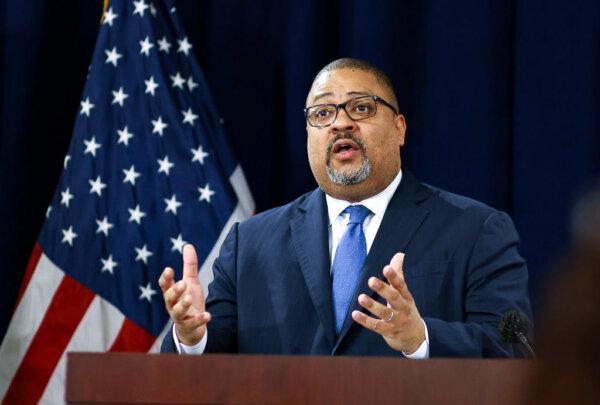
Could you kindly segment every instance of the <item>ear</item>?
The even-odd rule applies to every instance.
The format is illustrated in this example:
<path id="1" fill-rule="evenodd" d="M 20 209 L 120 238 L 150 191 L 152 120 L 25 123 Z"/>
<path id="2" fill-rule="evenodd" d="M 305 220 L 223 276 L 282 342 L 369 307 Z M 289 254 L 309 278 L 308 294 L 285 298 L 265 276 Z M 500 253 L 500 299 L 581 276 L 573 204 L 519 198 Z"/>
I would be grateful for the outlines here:
<path id="1" fill-rule="evenodd" d="M 399 139 L 400 146 L 404 146 L 405 142 L 405 136 L 407 125 L 406 127 L 406 122 L 405 118 L 402 114 L 398 114 L 395 118 L 395 122 L 398 135 Z"/>

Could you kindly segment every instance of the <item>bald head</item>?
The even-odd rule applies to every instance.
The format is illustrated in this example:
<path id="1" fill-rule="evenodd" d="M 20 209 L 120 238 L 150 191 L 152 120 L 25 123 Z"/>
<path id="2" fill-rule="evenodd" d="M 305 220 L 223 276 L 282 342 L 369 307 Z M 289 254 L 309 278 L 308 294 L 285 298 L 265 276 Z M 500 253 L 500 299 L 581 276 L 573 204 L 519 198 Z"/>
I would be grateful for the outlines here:
<path id="1" fill-rule="evenodd" d="M 352 58 L 342 58 L 333 61 L 325 66 L 318 72 L 313 81 L 309 95 L 311 95 L 314 85 L 322 75 L 335 70 L 345 69 L 354 70 L 358 70 L 372 74 L 376 79 L 379 85 L 384 89 L 387 94 L 385 95 L 390 103 L 399 111 L 399 107 L 396 95 L 391 81 L 384 71 L 373 65 L 363 60 Z M 307 106 L 309 101 L 307 97 Z"/>

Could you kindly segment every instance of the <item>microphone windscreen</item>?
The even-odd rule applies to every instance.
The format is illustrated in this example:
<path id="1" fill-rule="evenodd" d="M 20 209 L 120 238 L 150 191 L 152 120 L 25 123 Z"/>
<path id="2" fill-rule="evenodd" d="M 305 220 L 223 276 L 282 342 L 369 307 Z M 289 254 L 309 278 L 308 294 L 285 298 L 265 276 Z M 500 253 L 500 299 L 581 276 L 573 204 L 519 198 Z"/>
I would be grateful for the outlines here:
<path id="1" fill-rule="evenodd" d="M 506 343 L 517 343 L 520 341 L 517 335 L 519 332 L 526 335 L 528 329 L 527 322 L 523 316 L 519 312 L 515 310 L 510 310 L 505 313 L 502 317 L 501 321 L 498 327 L 501 333 L 503 341 Z"/>

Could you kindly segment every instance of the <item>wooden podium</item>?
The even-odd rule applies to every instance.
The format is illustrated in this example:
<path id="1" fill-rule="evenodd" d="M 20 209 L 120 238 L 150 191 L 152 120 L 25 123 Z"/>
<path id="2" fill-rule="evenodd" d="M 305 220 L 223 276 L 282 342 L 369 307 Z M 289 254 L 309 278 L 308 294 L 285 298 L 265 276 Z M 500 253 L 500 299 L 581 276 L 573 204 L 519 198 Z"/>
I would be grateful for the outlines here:
<path id="1" fill-rule="evenodd" d="M 354 357 L 231 355 L 180 356 L 171 354 L 85 353 L 69 353 L 68 358 L 66 396 L 67 403 L 76 404 L 106 403 L 111 404 L 189 404 L 193 403 L 210 404 L 254 403 L 305 404 L 319 403 L 328 404 L 376 404 L 383 403 L 410 404 L 511 404 L 524 403 L 534 367 L 533 362 L 518 360 L 480 360 L 438 359 L 415 361 L 390 358 Z"/>

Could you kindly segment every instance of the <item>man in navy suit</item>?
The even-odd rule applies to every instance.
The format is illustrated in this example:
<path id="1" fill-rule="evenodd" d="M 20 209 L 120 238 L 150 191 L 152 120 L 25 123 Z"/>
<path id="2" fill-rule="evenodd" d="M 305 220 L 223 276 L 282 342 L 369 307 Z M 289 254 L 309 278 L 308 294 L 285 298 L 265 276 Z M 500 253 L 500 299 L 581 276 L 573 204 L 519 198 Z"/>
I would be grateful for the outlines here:
<path id="1" fill-rule="evenodd" d="M 189 353 L 215 352 L 338 355 L 379 355 L 415 358 L 441 357 L 501 357 L 514 355 L 512 347 L 503 343 L 497 327 L 503 313 L 514 308 L 530 318 L 526 264 L 517 251 L 518 238 L 510 217 L 481 203 L 422 184 L 409 172 L 401 169 L 400 149 L 404 145 L 406 125 L 388 77 L 374 66 L 356 59 L 340 59 L 329 64 L 317 74 L 306 100 L 307 144 L 310 166 L 319 188 L 285 206 L 266 211 L 232 227 L 214 264 L 214 275 L 206 304 L 197 277 L 198 262 L 192 245 L 183 248 L 183 279 L 175 282 L 173 269 L 166 268 L 159 281 L 174 326 L 163 342 L 162 351 Z"/>

